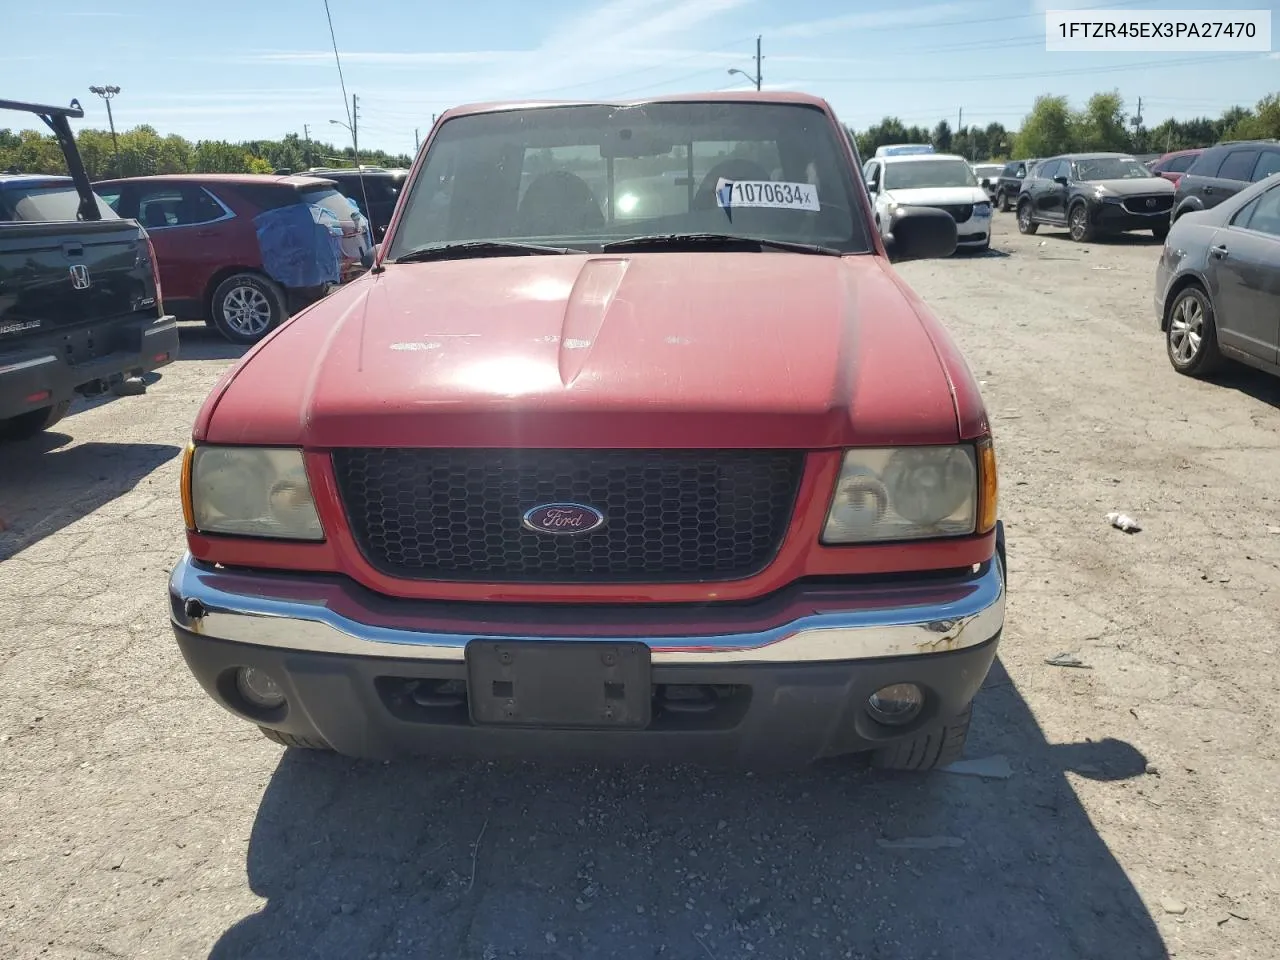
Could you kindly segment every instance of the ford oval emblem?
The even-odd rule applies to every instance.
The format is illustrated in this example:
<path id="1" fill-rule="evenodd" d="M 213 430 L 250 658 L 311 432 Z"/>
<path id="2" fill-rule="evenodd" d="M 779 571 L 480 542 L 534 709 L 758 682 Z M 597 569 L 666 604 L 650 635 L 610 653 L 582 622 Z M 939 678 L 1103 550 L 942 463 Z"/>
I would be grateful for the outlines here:
<path id="1" fill-rule="evenodd" d="M 525 528 L 537 533 L 556 535 L 579 535 L 589 533 L 598 529 L 605 524 L 605 515 L 595 507 L 574 503 L 549 503 L 533 507 L 523 515 L 522 524 Z"/>

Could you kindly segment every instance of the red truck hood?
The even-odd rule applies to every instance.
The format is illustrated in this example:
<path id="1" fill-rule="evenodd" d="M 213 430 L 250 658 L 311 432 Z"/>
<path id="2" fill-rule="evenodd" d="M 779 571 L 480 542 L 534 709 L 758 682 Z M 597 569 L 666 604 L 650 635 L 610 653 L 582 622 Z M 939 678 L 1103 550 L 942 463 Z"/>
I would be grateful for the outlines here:
<path id="1" fill-rule="evenodd" d="M 472 259 L 387 267 L 344 288 L 288 324 L 247 356 L 214 402 L 204 438 L 210 441 L 345 446 L 745 447 L 820 448 L 857 444 L 954 442 L 959 435 L 953 387 L 919 303 L 881 257 L 831 257 L 778 253 L 656 253 L 621 256 L 565 255 Z"/>

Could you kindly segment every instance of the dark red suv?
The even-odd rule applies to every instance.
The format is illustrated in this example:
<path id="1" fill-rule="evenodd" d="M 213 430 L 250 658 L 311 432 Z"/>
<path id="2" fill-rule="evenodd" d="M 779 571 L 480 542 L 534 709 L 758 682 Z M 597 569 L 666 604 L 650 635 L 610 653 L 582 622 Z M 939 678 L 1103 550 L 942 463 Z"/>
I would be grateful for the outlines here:
<path id="1" fill-rule="evenodd" d="M 1152 172 L 1176 184 L 1198 156 L 1202 153 L 1204 149 L 1187 149 L 1164 154 L 1151 164 L 1149 168 Z"/>
<path id="2" fill-rule="evenodd" d="M 120 216 L 138 220 L 150 235 L 157 257 L 166 308 L 181 319 L 202 319 L 232 342 L 246 344 L 258 341 L 293 312 L 325 296 L 332 288 L 362 273 L 361 254 L 372 246 L 368 223 L 328 179 L 300 176 L 198 174 L 132 178 L 96 183 L 95 190 Z"/>

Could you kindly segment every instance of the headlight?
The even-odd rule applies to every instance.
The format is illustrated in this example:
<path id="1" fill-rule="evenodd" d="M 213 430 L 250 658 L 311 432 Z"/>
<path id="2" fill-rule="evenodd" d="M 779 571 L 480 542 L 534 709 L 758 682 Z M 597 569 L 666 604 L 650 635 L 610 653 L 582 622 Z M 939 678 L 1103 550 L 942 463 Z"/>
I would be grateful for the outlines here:
<path id="1" fill-rule="evenodd" d="M 208 446 L 197 446 L 190 456 L 183 488 L 188 524 L 200 532 L 286 539 L 323 540 L 323 533 L 310 488 L 301 451 L 297 449 Z"/>
<path id="2" fill-rule="evenodd" d="M 1099 185 L 1093 188 L 1093 197 L 1100 200 L 1110 196 L 1110 191 L 1105 186 Z"/>
<path id="3" fill-rule="evenodd" d="M 990 203 L 986 202 L 979 202 L 973 206 L 973 213 L 975 216 L 982 217 L 990 216 L 992 208 Z"/>
<path id="4" fill-rule="evenodd" d="M 976 447 L 972 445 L 853 449 L 846 451 L 822 535 L 824 544 L 906 540 L 971 535 L 994 526 L 995 506 L 994 460 L 988 440 Z"/>

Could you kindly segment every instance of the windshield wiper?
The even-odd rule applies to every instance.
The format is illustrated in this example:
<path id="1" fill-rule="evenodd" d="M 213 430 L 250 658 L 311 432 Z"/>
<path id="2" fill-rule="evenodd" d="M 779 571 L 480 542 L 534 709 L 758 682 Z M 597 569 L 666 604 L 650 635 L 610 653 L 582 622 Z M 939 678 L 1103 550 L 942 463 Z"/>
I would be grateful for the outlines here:
<path id="1" fill-rule="evenodd" d="M 766 250 L 780 250 L 799 253 L 833 256 L 843 256 L 842 252 L 834 248 L 815 244 L 715 233 L 675 233 L 667 234 L 644 235 L 607 243 L 602 246 L 602 252 L 639 252 L 650 249 L 711 247 L 720 250 L 752 252 L 762 252 Z"/>
<path id="2" fill-rule="evenodd" d="M 511 241 L 477 240 L 422 247 L 405 253 L 395 259 L 394 263 L 412 263 L 461 258 L 518 255 L 559 255 L 585 252 L 580 249 Z"/>

